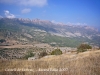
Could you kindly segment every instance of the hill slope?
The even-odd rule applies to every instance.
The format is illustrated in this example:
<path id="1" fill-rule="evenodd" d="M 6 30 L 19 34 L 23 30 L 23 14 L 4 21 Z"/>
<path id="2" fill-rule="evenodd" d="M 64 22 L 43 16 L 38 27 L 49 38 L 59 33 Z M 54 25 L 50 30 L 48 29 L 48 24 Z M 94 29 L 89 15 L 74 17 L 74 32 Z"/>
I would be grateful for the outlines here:
<path id="1" fill-rule="evenodd" d="M 31 61 L 25 60 L 10 60 L 10 61 L 8 60 L 4 61 L 0 60 L 0 66 L 1 66 L 0 70 L 0 74 L 5 75 L 41 75 L 39 74 L 44 75 L 99 75 L 100 73 L 100 62 L 99 64 L 100 60 L 100 50 L 96 51 L 92 51 L 84 52 L 79 54 L 73 53 L 66 54 L 55 56 L 50 56 L 46 58 L 43 58 Z M 48 71 L 47 71 L 48 69 L 52 69 Z M 20 70 L 20 71 L 17 70 L 21 69 Z M 40 68 L 41 70 L 41 71 L 39 70 Z M 56 69 L 57 71 L 54 70 Z M 8 71 L 11 70 L 13 71 Z M 59 70 L 61 71 L 58 71 Z"/>
<path id="2" fill-rule="evenodd" d="M 18 18 L 11 19 L 5 18 L 1 18 L 0 21 L 0 45 L 7 45 L 24 44 L 32 44 L 41 42 L 42 43 L 47 43 L 53 46 L 64 46 L 75 47 L 79 45 L 81 43 L 88 43 L 92 45 L 96 45 L 99 46 L 100 44 L 100 33 L 98 31 L 91 27 L 85 26 L 68 25 L 60 24 L 56 24 L 49 21 L 42 20 L 36 19 L 34 20 Z"/>

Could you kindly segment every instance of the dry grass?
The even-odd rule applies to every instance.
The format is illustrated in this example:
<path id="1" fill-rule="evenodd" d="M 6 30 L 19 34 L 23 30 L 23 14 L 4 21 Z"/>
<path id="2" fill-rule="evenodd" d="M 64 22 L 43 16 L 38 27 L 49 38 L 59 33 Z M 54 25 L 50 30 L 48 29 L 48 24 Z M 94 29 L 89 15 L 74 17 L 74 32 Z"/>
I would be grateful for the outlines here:
<path id="1" fill-rule="evenodd" d="M 0 75 L 100 75 L 100 50 L 96 51 L 89 51 L 77 54 L 73 53 L 58 55 L 59 56 L 54 56 L 44 57 L 40 59 L 32 61 L 24 60 L 5 60 L 7 61 L 0 60 L 0 71 L 1 69 Z M 35 71 L 39 69 L 39 68 L 44 69 L 53 68 L 51 69 L 56 68 L 56 69 L 63 68 L 61 69 L 66 68 L 68 69 L 65 71 Z M 13 68 L 19 69 L 17 68 L 22 69 L 22 68 L 27 69 L 34 69 L 35 72 L 31 71 L 5 71 L 5 69 L 15 69 Z"/>
<path id="2" fill-rule="evenodd" d="M 0 46 L 0 48 L 22 48 L 29 47 L 33 47 L 33 45 L 13 45 L 11 46 Z"/>

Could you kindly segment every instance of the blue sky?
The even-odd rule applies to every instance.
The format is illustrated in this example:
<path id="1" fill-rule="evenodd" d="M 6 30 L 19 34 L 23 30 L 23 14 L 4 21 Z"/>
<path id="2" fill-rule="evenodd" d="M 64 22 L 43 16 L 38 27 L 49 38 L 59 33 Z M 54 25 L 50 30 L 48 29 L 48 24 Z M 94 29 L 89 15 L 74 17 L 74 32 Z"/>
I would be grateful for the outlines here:
<path id="1" fill-rule="evenodd" d="M 34 19 L 36 18 L 44 20 L 49 20 L 53 22 L 57 23 L 61 22 L 60 23 L 76 25 L 87 25 L 95 27 L 99 29 L 100 27 L 100 0 L 0 0 L 0 17 L 15 18 L 27 18 Z"/>

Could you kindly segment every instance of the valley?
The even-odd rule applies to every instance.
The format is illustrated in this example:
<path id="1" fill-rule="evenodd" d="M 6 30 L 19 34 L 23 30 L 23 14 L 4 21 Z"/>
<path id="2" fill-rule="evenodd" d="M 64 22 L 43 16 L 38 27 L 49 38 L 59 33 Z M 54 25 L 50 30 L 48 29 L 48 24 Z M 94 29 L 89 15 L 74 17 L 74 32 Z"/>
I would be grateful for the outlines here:
<path id="1" fill-rule="evenodd" d="M 87 26 L 81 26 L 73 25 L 59 24 L 53 23 L 49 21 L 37 19 L 32 20 L 28 19 L 16 18 L 9 19 L 11 18 L 0 18 L 0 67 L 0 74 L 3 75 L 99 75 L 100 73 L 100 66 L 99 62 L 100 58 L 100 32 L 97 30 L 91 27 Z M 79 46 L 83 48 L 78 49 Z M 84 47 L 87 46 L 87 48 Z"/>
<path id="2" fill-rule="evenodd" d="M 81 26 L 73 25 L 59 24 L 53 23 L 50 21 L 37 19 L 31 20 L 32 19 L 16 18 L 11 19 L 9 18 L 0 18 L 0 55 L 1 53 L 0 58 L 3 59 L 19 59 L 19 58 L 23 59 L 28 53 L 34 55 L 35 52 L 35 55 L 38 51 L 39 53 L 43 51 L 47 52 L 47 54 L 50 54 L 53 50 L 58 48 L 64 53 L 68 52 L 69 51 L 77 50 L 77 48 L 80 44 L 85 43 L 97 48 L 100 46 L 100 32 L 93 28 L 88 26 Z M 27 58 L 28 60 L 28 57 Z"/>

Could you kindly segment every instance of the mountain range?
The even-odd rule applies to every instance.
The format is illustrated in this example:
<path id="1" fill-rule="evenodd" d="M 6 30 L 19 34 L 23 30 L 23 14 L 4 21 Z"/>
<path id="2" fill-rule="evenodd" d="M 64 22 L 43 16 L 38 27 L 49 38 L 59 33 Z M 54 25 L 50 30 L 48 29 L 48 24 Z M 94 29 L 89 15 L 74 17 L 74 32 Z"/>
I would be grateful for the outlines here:
<path id="1" fill-rule="evenodd" d="M 28 19 L 20 18 L 11 18 L 13 19 L 7 18 L 0 18 L 0 45 L 11 45 L 22 44 L 26 44 L 43 43 L 47 43 L 51 45 L 52 46 L 63 46 L 72 47 L 76 47 L 80 44 L 83 43 L 87 43 L 91 45 L 98 46 L 100 46 L 100 32 L 96 29 L 92 27 L 88 26 L 76 25 L 71 25 L 59 23 L 54 23 L 50 21 L 37 19 L 32 20 Z"/>

